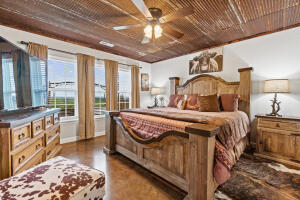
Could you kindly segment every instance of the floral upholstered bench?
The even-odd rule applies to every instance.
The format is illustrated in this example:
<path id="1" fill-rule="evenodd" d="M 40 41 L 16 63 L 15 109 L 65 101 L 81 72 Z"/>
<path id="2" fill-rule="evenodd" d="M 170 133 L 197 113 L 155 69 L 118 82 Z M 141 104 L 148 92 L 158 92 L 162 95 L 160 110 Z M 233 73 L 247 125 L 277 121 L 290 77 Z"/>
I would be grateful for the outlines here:
<path id="1" fill-rule="evenodd" d="M 61 200 L 86 200 L 93 199 L 100 200 L 104 196 L 105 190 L 105 178 L 104 173 L 94 169 L 62 157 L 58 157 L 51 159 L 17 175 L 4 180 L 0 181 L 0 200 L 46 200 L 50 199 Z"/>

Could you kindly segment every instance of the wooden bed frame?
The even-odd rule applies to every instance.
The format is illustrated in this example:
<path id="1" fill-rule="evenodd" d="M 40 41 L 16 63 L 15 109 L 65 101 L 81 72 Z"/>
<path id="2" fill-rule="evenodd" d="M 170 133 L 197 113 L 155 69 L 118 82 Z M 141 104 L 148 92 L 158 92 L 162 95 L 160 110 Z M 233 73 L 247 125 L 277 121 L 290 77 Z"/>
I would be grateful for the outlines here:
<path id="1" fill-rule="evenodd" d="M 215 190 L 218 186 L 214 179 L 213 173 L 214 161 L 215 137 L 218 133 L 219 127 L 210 125 L 197 123 L 186 127 L 184 133 L 176 131 L 169 131 L 154 139 L 146 140 L 141 138 L 124 126 L 119 116 L 119 111 L 106 111 L 106 145 L 104 149 L 105 153 L 110 154 L 118 152 L 187 192 L 189 200 L 209 200 L 213 199 Z M 251 76 L 252 68 L 242 68 L 237 71 L 240 73 L 240 82 L 227 82 L 221 78 L 210 75 L 199 75 L 189 80 L 181 86 L 179 86 L 179 78 L 175 77 L 170 78 L 170 94 L 198 94 L 202 95 L 221 94 L 239 94 L 240 98 L 239 109 L 250 115 Z"/>

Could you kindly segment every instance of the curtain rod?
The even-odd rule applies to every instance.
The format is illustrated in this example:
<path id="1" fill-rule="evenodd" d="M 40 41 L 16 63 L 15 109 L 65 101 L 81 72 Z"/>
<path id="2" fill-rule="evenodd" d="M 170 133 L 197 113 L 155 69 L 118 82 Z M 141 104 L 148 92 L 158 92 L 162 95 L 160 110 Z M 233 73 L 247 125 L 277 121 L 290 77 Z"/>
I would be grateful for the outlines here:
<path id="1" fill-rule="evenodd" d="M 68 54 L 76 56 L 78 55 L 75 53 L 73 53 L 57 49 L 51 48 L 47 48 L 50 50 L 59 52 Z M 24 45 L 28 45 L 29 43 L 24 41 L 20 41 L 19 43 Z M 129 66 L 133 66 L 132 65 L 121 63 L 118 62 L 118 64 Z M 104 61 L 104 59 L 97 58 L 95 57 L 96 60 L 99 60 Z M 141 69 L 142 69 L 142 67 L 138 67 Z"/>

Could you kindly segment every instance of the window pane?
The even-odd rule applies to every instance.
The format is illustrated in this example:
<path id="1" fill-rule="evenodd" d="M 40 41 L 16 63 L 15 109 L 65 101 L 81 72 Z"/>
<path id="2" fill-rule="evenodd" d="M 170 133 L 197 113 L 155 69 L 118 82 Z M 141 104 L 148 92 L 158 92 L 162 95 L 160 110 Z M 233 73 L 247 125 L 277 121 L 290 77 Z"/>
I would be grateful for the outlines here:
<path id="1" fill-rule="evenodd" d="M 67 91 L 66 94 L 66 104 L 75 104 L 75 92 L 73 91 Z"/>
<path id="2" fill-rule="evenodd" d="M 75 106 L 73 105 L 67 105 L 66 108 L 66 115 L 69 116 L 75 116 Z"/>
<path id="3" fill-rule="evenodd" d="M 61 117 L 75 116 L 76 106 L 76 89 L 77 91 L 76 82 L 76 66 L 75 62 L 66 62 L 58 60 L 48 60 L 48 79 L 49 83 L 48 86 L 50 91 L 48 95 L 48 102 L 52 107 L 61 108 Z"/>
<path id="4" fill-rule="evenodd" d="M 103 102 L 105 106 L 105 102 L 106 104 L 105 95 L 105 69 L 104 67 L 99 65 L 100 64 L 96 64 L 95 69 L 95 102 L 94 111 L 94 115 L 99 116 L 99 115 L 103 115 L 106 108 L 107 107 L 103 106 Z"/>
<path id="5" fill-rule="evenodd" d="M 2 53 L 2 74 L 3 80 L 2 85 L 3 83 L 3 93 L 4 109 L 14 109 L 17 107 L 16 100 L 15 83 L 14 79 L 13 64 L 12 57 L 10 53 Z"/>
<path id="6" fill-rule="evenodd" d="M 130 69 L 126 70 L 122 69 L 119 68 L 118 75 L 118 102 L 119 108 L 120 110 L 129 108 L 130 97 L 131 93 L 131 73 Z"/>

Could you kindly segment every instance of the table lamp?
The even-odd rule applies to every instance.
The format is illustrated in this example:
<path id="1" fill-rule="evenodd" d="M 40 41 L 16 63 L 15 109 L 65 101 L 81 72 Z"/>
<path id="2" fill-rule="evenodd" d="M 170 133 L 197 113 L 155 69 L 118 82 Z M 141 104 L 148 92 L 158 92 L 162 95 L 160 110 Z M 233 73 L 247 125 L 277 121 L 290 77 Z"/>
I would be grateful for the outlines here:
<path id="1" fill-rule="evenodd" d="M 154 107 L 158 107 L 158 100 L 157 95 L 160 95 L 161 93 L 161 88 L 156 87 L 152 87 L 154 88 L 151 88 L 151 95 L 154 95 Z"/>
<path id="2" fill-rule="evenodd" d="M 274 93 L 274 99 L 269 101 L 273 102 L 271 103 L 272 111 L 270 114 L 266 114 L 269 116 L 280 116 L 278 117 L 282 116 L 278 114 L 278 113 L 280 109 L 280 103 L 281 103 L 277 98 L 277 93 L 288 93 L 290 92 L 289 81 L 288 79 L 273 79 L 271 80 L 266 80 L 264 86 L 264 93 Z"/>

